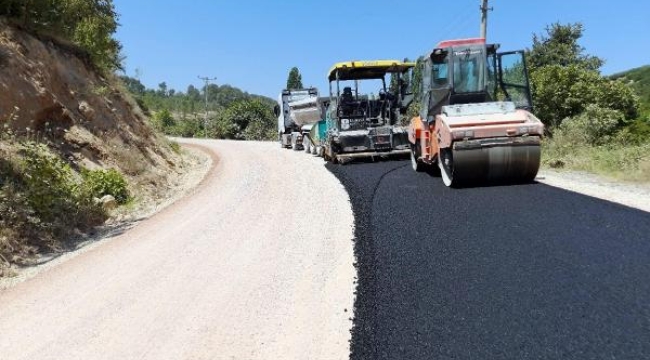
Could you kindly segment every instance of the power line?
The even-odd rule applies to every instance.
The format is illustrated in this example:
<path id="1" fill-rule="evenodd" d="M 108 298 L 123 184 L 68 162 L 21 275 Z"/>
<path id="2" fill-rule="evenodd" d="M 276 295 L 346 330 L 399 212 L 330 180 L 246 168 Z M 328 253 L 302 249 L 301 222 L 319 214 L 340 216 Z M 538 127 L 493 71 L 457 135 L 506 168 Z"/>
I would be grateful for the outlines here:
<path id="1" fill-rule="evenodd" d="M 210 81 L 213 81 L 217 79 L 216 77 L 212 78 L 208 77 L 204 77 L 198 76 L 199 79 L 205 82 L 205 86 L 204 90 L 205 94 L 205 109 L 204 130 L 204 138 L 208 138 L 207 137 L 208 111 L 208 97 L 209 85 Z"/>

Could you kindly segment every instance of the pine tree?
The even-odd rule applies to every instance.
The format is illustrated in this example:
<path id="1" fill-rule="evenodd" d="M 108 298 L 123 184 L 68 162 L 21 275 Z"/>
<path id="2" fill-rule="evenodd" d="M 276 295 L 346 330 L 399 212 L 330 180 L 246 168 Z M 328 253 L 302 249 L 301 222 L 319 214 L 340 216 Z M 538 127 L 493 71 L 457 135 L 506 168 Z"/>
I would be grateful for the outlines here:
<path id="1" fill-rule="evenodd" d="M 303 89 L 302 78 L 298 68 L 297 67 L 293 67 L 290 71 L 288 76 L 286 88 L 289 90 L 294 90 Z"/>

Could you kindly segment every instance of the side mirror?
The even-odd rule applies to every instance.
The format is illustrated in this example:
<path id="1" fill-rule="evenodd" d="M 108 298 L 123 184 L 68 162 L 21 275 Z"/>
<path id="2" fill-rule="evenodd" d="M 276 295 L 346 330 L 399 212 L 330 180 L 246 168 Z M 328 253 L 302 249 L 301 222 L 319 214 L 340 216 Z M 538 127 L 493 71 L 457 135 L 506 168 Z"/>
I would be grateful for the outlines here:
<path id="1" fill-rule="evenodd" d="M 277 104 L 276 104 L 273 109 L 273 111 L 276 117 L 279 117 L 280 113 L 280 106 Z"/>

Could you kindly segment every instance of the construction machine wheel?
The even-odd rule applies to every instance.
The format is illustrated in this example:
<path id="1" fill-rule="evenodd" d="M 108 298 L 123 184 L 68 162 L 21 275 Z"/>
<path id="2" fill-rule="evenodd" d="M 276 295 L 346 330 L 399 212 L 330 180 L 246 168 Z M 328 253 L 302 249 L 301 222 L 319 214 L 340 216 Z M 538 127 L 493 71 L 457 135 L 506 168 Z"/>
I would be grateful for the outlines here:
<path id="1" fill-rule="evenodd" d="M 449 187 L 490 183 L 525 183 L 534 181 L 540 165 L 541 154 L 539 145 L 523 145 L 521 146 L 504 146 L 484 147 L 476 149 L 453 150 L 448 148 L 440 150 L 440 158 L 438 162 L 444 184 Z"/>
<path id="2" fill-rule="evenodd" d="M 328 149 L 324 148 L 323 147 L 322 153 L 323 159 L 327 162 L 332 162 L 331 157 L 330 157 Z"/>
<path id="3" fill-rule="evenodd" d="M 303 143 L 304 151 L 307 153 L 311 153 L 311 143 L 309 139 L 310 138 L 305 137 L 304 139 L 303 137 Z"/>
<path id="4" fill-rule="evenodd" d="M 426 170 L 426 165 L 420 161 L 418 159 L 418 155 L 416 151 L 415 145 L 411 144 L 411 148 L 410 155 L 412 169 L 417 172 L 422 172 Z"/>
<path id="5" fill-rule="evenodd" d="M 454 179 L 454 171 L 452 153 L 451 149 L 441 149 L 438 161 L 438 163 L 443 181 L 444 184 L 448 187 L 455 185 L 453 181 Z"/>

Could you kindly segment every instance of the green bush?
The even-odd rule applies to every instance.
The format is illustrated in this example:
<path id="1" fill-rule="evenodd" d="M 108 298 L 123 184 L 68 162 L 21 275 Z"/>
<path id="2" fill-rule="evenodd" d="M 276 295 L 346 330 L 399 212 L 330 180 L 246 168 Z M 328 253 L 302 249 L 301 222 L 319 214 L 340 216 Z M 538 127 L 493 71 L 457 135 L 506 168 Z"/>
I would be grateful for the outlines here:
<path id="1" fill-rule="evenodd" d="M 624 123 L 624 116 L 620 111 L 600 107 L 596 105 L 588 105 L 584 112 L 574 117 L 563 120 L 559 128 L 562 134 L 555 134 L 558 136 L 566 136 L 573 140 L 576 144 L 599 145 L 612 142 L 612 137 L 616 132 Z"/>
<path id="2" fill-rule="evenodd" d="M 41 220 L 47 222 L 51 222 L 57 219 L 61 213 L 69 213 L 74 207 L 75 203 L 75 188 L 71 170 L 69 166 L 59 159 L 52 156 L 47 155 L 44 146 L 32 144 L 26 144 L 23 148 L 24 157 L 22 167 L 24 186 L 27 201 L 31 208 L 35 210 Z"/>
<path id="3" fill-rule="evenodd" d="M 0 192 L 6 197 L 15 199 L 0 210 L 0 216 L 5 222 L 2 226 L 16 229 L 19 234 L 41 238 L 57 239 L 68 235 L 76 228 L 84 230 L 101 223 L 106 219 L 106 214 L 100 204 L 96 204 L 84 185 L 76 179 L 71 169 L 66 163 L 50 154 L 45 146 L 32 143 L 24 143 L 21 150 L 22 160 L 11 178 L 5 178 Z"/>
<path id="4" fill-rule="evenodd" d="M 1 0 L 0 5 L 0 16 L 6 16 L 23 27 L 39 34 L 53 34 L 68 41 L 72 41 L 78 46 L 82 48 L 94 65 L 108 74 L 122 67 L 121 63 L 123 59 L 120 55 L 121 45 L 113 36 L 118 28 L 118 15 L 112 0 L 97 0 L 93 1 L 81 0 Z"/>
<path id="5" fill-rule="evenodd" d="M 154 119 L 160 128 L 165 132 L 169 129 L 175 126 L 176 122 L 172 115 L 168 109 L 164 109 L 154 114 Z"/>
<path id="6" fill-rule="evenodd" d="M 110 194 L 122 205 L 130 199 L 126 181 L 120 172 L 114 169 L 89 171 L 81 169 L 81 177 L 77 176 L 68 164 L 51 153 L 46 146 L 29 142 L 19 143 L 19 155 L 4 153 L 0 148 L 0 276 L 11 263 L 22 263 L 31 258 L 35 252 L 46 250 L 58 250 L 66 246 L 66 240 L 79 231 L 87 231 L 107 220 L 107 214 L 102 205 L 94 199 Z"/>
<path id="7" fill-rule="evenodd" d="M 271 107 L 258 100 L 244 100 L 231 103 L 220 115 L 215 124 L 215 130 L 217 137 L 224 138 L 242 140 L 270 140 L 275 138 L 275 120 Z"/>
<path id="8" fill-rule="evenodd" d="M 645 119 L 641 118 L 629 124 L 625 130 L 629 133 L 631 140 L 636 143 L 650 143 L 650 118 Z"/>
<path id="9" fill-rule="evenodd" d="M 576 65 L 566 66 L 552 65 L 540 68 L 531 73 L 531 80 L 533 87 L 533 96 L 537 116 L 547 125 L 553 128 L 559 126 L 564 119 L 575 117 L 583 113 L 589 104 L 620 111 L 626 119 L 635 119 L 638 114 L 638 98 L 628 86 L 621 81 L 604 78 L 598 72 L 585 69 Z"/>
<path id="10" fill-rule="evenodd" d="M 83 182 L 81 186 L 85 188 L 93 198 L 100 198 L 106 195 L 110 195 L 114 197 L 119 204 L 125 204 L 130 198 L 127 181 L 126 181 L 121 173 L 114 169 L 110 169 L 108 170 L 104 170 L 82 171 Z"/>

